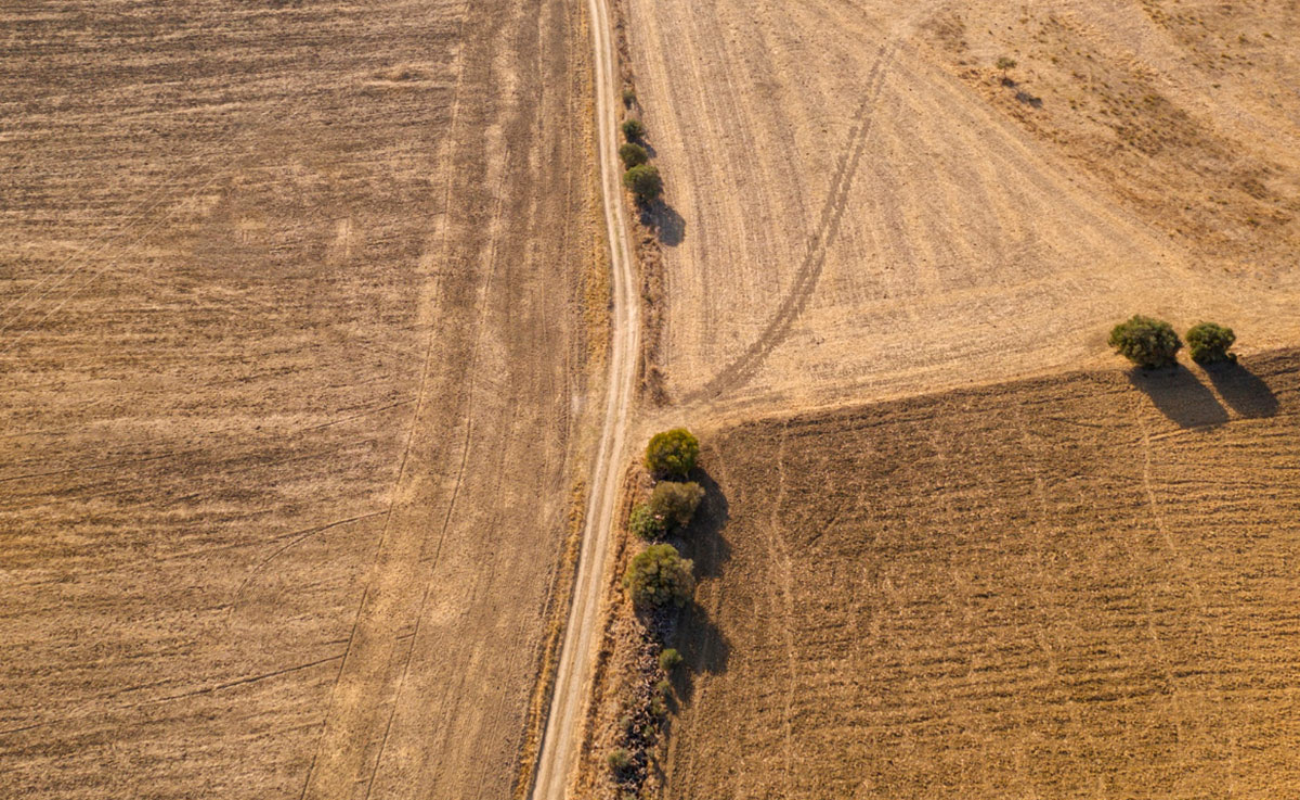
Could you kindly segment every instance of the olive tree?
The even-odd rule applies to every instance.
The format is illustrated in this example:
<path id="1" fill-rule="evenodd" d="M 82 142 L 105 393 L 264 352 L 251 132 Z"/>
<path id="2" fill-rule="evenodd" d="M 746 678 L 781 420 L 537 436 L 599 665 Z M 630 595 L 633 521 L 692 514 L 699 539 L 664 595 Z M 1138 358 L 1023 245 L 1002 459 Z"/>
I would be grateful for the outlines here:
<path id="1" fill-rule="evenodd" d="M 626 571 L 623 583 L 636 607 L 645 610 L 654 610 L 671 606 L 679 608 L 687 604 L 692 598 L 695 586 L 692 561 L 682 558 L 673 546 L 666 544 L 653 544 L 633 558 Z"/>
<path id="2" fill-rule="evenodd" d="M 699 454 L 699 440 L 685 428 L 677 428 L 655 434 L 650 440 L 646 448 L 644 462 L 647 469 L 653 474 L 661 476 L 684 477 L 694 468 Z"/>
<path id="3" fill-rule="evenodd" d="M 658 484 L 652 492 L 648 505 L 649 512 L 654 517 L 673 527 L 682 527 L 689 524 L 705 494 L 704 489 L 696 482 L 679 483 L 666 481 Z"/>
<path id="4" fill-rule="evenodd" d="M 623 179 L 624 184 L 634 195 L 638 203 L 649 204 L 658 198 L 662 192 L 663 186 L 662 179 L 656 166 L 645 164 L 641 164 L 632 167 L 625 172 Z"/>
<path id="5" fill-rule="evenodd" d="M 1191 358 L 1198 363 L 1204 364 L 1236 360 L 1236 355 L 1227 352 L 1235 342 L 1236 337 L 1232 329 L 1209 322 L 1202 322 L 1190 329 L 1185 337 L 1189 347 Z"/>
<path id="6" fill-rule="evenodd" d="M 1176 363 L 1176 355 L 1183 345 L 1170 323 L 1135 314 L 1129 320 L 1114 327 L 1107 342 L 1118 353 L 1141 367 L 1149 369 L 1171 366 Z"/>

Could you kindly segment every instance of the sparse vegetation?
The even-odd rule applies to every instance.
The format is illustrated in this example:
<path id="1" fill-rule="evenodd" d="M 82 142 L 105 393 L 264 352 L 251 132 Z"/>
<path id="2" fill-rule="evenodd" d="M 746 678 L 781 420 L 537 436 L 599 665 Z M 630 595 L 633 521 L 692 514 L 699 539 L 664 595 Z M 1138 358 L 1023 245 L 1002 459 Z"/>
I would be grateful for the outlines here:
<path id="1" fill-rule="evenodd" d="M 634 105 L 637 99 L 635 90 L 629 87 L 630 88 L 624 88 L 622 92 L 622 99 L 625 106 L 630 107 Z"/>
<path id="2" fill-rule="evenodd" d="M 1191 358 L 1198 363 L 1205 364 L 1236 360 L 1236 356 L 1228 352 L 1235 342 L 1236 337 L 1232 329 L 1209 322 L 1202 322 L 1190 329 L 1186 336 Z"/>
<path id="3" fill-rule="evenodd" d="M 699 440 L 685 428 L 677 428 L 655 434 L 647 445 L 644 462 L 648 471 L 654 476 L 686 477 L 695 466 L 699 453 Z"/>
<path id="4" fill-rule="evenodd" d="M 658 198 L 662 192 L 662 179 L 657 168 L 647 163 L 629 168 L 626 172 L 623 179 L 624 184 L 634 195 L 639 204 L 649 204 Z"/>
<path id="5" fill-rule="evenodd" d="M 606 759 L 611 772 L 617 777 L 620 778 L 628 772 L 632 767 L 634 762 L 631 754 L 626 749 L 620 748 L 611 752 Z"/>
<path id="6" fill-rule="evenodd" d="M 706 492 L 698 483 L 693 482 L 681 483 L 665 481 L 658 484 L 652 492 L 648 505 L 648 510 L 653 519 L 659 520 L 661 524 L 675 528 L 683 527 L 689 524 Z"/>
<path id="7" fill-rule="evenodd" d="M 649 157 L 646 148 L 640 144 L 629 142 L 619 147 L 619 158 L 627 169 L 647 163 Z"/>
<path id="8" fill-rule="evenodd" d="M 646 130 L 644 125 L 639 119 L 633 118 L 628 118 L 622 124 L 621 129 L 624 136 L 628 142 L 638 142 L 645 136 Z"/>
<path id="9" fill-rule="evenodd" d="M 683 658 L 678 650 L 671 648 L 667 648 L 662 651 L 659 656 L 658 661 L 660 669 L 666 673 L 670 673 L 682 662 Z"/>
<path id="10" fill-rule="evenodd" d="M 668 532 L 668 524 L 666 518 L 655 513 L 649 504 L 643 503 L 634 507 L 629 517 L 628 528 L 636 536 L 647 541 L 652 541 L 660 538 Z"/>
<path id="11" fill-rule="evenodd" d="M 695 585 L 692 562 L 681 557 L 676 548 L 668 544 L 654 544 L 633 558 L 625 574 L 624 583 L 635 606 L 640 609 L 649 610 L 685 606 L 692 598 Z"/>
<path id="12" fill-rule="evenodd" d="M 1170 323 L 1139 315 L 1135 315 L 1128 320 L 1114 327 L 1110 334 L 1108 343 L 1118 354 L 1122 355 L 1138 366 L 1149 369 L 1171 366 L 1176 363 L 1176 355 L 1183 345 Z"/>
<path id="13" fill-rule="evenodd" d="M 1010 57 L 1002 56 L 997 59 L 996 64 L 996 68 L 1004 73 L 1016 67 L 1018 62 Z"/>

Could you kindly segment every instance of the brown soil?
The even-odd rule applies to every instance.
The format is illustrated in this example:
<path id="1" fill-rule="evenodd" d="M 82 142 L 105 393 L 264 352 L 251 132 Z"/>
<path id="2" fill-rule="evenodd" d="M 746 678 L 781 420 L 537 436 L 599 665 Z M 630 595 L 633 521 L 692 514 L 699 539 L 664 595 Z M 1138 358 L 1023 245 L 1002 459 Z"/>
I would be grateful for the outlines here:
<path id="1" fill-rule="evenodd" d="M 0 609 L 0 796 L 34 798 L 508 797 L 515 779 L 570 511 L 570 488 L 591 442 L 590 354 L 600 355 L 608 299 L 591 153 L 589 35 L 580 6 L 547 0 L 512 4 L 103 2 L 17 5 L 0 12 L 5 110 L 0 118 Z"/>
<path id="2" fill-rule="evenodd" d="M 667 285 L 662 361 L 667 394 L 693 412 L 772 410 L 922 392 L 1103 364 L 1109 325 L 1137 311 L 1168 316 L 1181 330 L 1204 318 L 1230 321 L 1247 347 L 1266 349 L 1300 342 L 1295 308 L 1300 292 L 1294 258 L 1300 178 L 1293 38 L 1294 3 L 1176 4 L 1051 3 L 1023 4 L 814 0 L 760 5 L 736 0 L 628 0 L 628 28 L 639 97 L 681 236 L 663 249 Z M 1003 55 L 1019 60 L 1004 87 L 995 63 Z"/>
<path id="3" fill-rule="evenodd" d="M 675 726 L 668 766 L 670 797 L 898 798 L 1113 797 L 1151 798 L 1284 797 L 1300 792 L 1295 746 L 1300 736 L 1296 563 L 1300 556 L 1300 488 L 1295 467 L 1300 437 L 1300 352 L 1285 350 L 1207 372 L 1198 367 L 1133 377 L 1119 371 L 1078 373 L 803 416 L 744 423 L 709 434 L 705 465 L 727 496 L 728 522 L 720 537 L 693 553 L 704 576 L 683 650 L 696 673 L 686 710 Z"/>

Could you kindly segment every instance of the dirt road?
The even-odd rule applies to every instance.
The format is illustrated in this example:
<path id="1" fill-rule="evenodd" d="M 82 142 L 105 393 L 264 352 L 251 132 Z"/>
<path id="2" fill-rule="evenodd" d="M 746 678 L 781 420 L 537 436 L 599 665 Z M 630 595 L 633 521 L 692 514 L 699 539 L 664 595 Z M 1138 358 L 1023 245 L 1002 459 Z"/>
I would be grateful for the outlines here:
<path id="1" fill-rule="evenodd" d="M 611 248 L 614 308 L 607 400 L 598 454 L 590 484 L 592 490 L 587 511 L 577 581 L 532 794 L 534 800 L 563 800 L 581 733 L 599 616 L 603 574 L 613 533 L 613 518 L 635 385 L 640 329 L 636 274 L 623 213 L 623 193 L 620 182 L 615 94 L 616 63 L 607 0 L 589 0 L 595 72 L 596 120 L 605 222 Z"/>
<path id="2" fill-rule="evenodd" d="M 566 533 L 579 452 L 593 450 L 600 413 L 588 372 L 583 275 L 603 269 L 590 124 L 589 49 L 583 11 L 559 0 L 476 3 L 386 0 L 370 3 L 95 3 L 18 3 L 0 10 L 0 76 L 8 97 L 0 122 L 0 750 L 0 796 L 50 800 L 121 798 L 503 798 L 512 791 L 545 630 L 544 611 Z"/>

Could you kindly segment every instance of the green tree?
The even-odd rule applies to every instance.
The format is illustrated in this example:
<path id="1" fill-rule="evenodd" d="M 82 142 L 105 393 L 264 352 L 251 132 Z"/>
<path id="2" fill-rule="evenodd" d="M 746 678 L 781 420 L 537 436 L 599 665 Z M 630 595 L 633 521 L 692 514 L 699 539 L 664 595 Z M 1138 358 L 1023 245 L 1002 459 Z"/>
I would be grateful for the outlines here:
<path id="1" fill-rule="evenodd" d="M 642 503 L 634 507 L 629 517 L 628 527 L 631 532 L 644 540 L 651 541 L 661 538 L 667 533 L 668 527 L 667 519 L 660 515 L 656 515 L 649 504 Z"/>
<path id="2" fill-rule="evenodd" d="M 681 558 L 676 548 L 666 544 L 653 544 L 633 558 L 626 571 L 623 581 L 636 608 L 651 610 L 672 606 L 680 608 L 691 600 L 694 590 L 693 563 L 689 560 Z"/>
<path id="3" fill-rule="evenodd" d="M 620 146 L 619 151 L 619 157 L 627 169 L 644 164 L 648 161 L 648 152 L 642 145 L 629 142 Z"/>
<path id="4" fill-rule="evenodd" d="M 682 477 L 686 477 L 695 466 L 699 453 L 699 440 L 685 428 L 677 428 L 655 434 L 648 443 L 645 454 L 645 466 L 652 474 Z"/>
<path id="5" fill-rule="evenodd" d="M 669 524 L 673 527 L 683 527 L 689 524 L 705 494 L 704 489 L 696 482 L 681 483 L 665 481 L 659 483 L 652 492 L 648 505 L 649 512 L 655 518 Z"/>
<path id="6" fill-rule="evenodd" d="M 1198 363 L 1204 364 L 1236 360 L 1236 355 L 1227 352 L 1235 342 L 1236 337 L 1232 329 L 1214 323 L 1202 322 L 1190 329 L 1185 337 L 1189 346 L 1191 358 Z"/>
<path id="7" fill-rule="evenodd" d="M 1177 353 L 1183 344 L 1169 323 L 1135 314 L 1130 320 L 1113 327 L 1108 343 L 1118 353 L 1139 366 L 1150 369 L 1175 365 Z"/>
<path id="8" fill-rule="evenodd" d="M 654 165 L 642 164 L 629 168 L 624 175 L 623 180 L 625 187 L 632 191 L 637 201 L 642 204 L 649 204 L 658 198 L 662 192 L 663 184 L 658 170 Z"/>
<path id="9" fill-rule="evenodd" d="M 641 121 L 635 118 L 628 118 L 622 123 L 621 130 L 628 142 L 635 142 L 641 140 L 645 135 L 646 131 L 645 127 Z"/>

